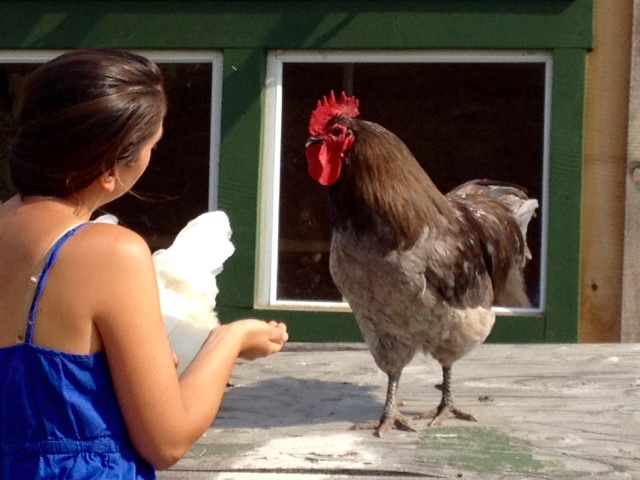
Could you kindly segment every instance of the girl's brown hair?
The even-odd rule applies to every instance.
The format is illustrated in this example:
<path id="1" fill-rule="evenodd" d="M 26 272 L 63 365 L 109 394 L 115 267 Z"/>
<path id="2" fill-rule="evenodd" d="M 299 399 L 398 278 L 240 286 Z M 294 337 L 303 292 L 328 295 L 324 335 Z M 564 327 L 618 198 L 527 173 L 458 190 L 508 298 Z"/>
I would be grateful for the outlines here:
<path id="1" fill-rule="evenodd" d="M 159 129 L 166 112 L 167 105 L 161 72 L 155 63 L 137 54 L 115 49 L 81 49 L 68 52 L 40 66 L 29 76 L 22 93 L 22 104 L 18 119 L 18 131 L 10 150 L 8 158 L 12 182 L 22 196 L 36 195 L 66 197 L 88 186 L 102 174 L 120 164 L 134 162 L 142 148 Z"/>

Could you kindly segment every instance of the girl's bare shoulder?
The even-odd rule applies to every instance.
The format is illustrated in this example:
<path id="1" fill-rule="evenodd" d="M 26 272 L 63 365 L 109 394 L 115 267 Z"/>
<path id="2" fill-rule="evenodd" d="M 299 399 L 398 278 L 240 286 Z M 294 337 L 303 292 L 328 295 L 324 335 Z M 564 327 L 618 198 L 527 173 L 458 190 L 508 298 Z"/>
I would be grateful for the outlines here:
<path id="1" fill-rule="evenodd" d="M 134 270 L 143 265 L 148 265 L 151 261 L 151 252 L 144 238 L 137 233 L 125 227 L 118 225 L 99 223 L 90 223 L 75 235 L 67 252 L 70 262 L 77 262 L 85 267 L 94 267 L 104 269 L 121 269 L 125 271 Z"/>
<path id="2" fill-rule="evenodd" d="M 159 317 L 158 290 L 156 276 L 150 249 L 145 241 L 140 235 L 125 227 L 109 224 L 91 224 L 86 226 L 73 237 L 63 259 L 61 254 L 61 265 L 60 274 L 69 278 L 76 292 L 82 292 L 82 296 L 91 307 L 93 318 L 114 319 L 125 317 L 129 320 L 138 314 L 140 309 L 153 308 L 152 312 L 144 317 Z M 139 304 L 140 299 L 145 299 L 144 305 Z"/>
<path id="3" fill-rule="evenodd" d="M 104 251 L 109 251 L 115 253 L 119 252 L 124 253 L 140 250 L 144 252 L 149 252 L 149 248 L 146 242 L 142 236 L 130 229 L 120 225 L 109 224 L 105 223 L 96 223 L 90 222 L 81 232 L 82 241 L 86 247 L 93 248 L 98 248 Z"/>

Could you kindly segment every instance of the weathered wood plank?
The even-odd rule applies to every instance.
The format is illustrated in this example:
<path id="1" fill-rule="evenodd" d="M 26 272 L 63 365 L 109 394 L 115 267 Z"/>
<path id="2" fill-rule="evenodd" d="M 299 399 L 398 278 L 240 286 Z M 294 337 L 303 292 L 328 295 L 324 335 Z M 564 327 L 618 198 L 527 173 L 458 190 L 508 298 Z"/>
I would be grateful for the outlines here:
<path id="1" fill-rule="evenodd" d="M 269 359 L 238 364 L 233 375 L 235 387 L 228 390 L 217 422 L 172 470 L 160 474 L 160 479 L 261 479 L 406 478 L 521 479 L 565 478 L 640 479 L 640 345 L 622 344 L 542 345 L 491 345 L 484 345 L 453 367 L 454 395 L 460 408 L 479 417 L 478 425 L 451 420 L 442 427 L 429 430 L 424 420 L 414 422 L 418 432 L 392 432 L 382 439 L 375 438 L 370 431 L 350 431 L 351 424 L 380 417 L 387 381 L 365 349 L 351 347 L 347 350 L 294 349 L 295 345 Z M 440 394 L 432 387 L 440 381 L 440 369 L 434 361 L 418 356 L 405 370 L 400 388 L 404 414 L 421 414 L 438 404 Z"/>
<path id="2" fill-rule="evenodd" d="M 621 340 L 627 342 L 640 342 L 640 0 L 634 0 L 630 87 L 628 135 L 626 187 L 625 218 L 625 235 L 623 269 L 623 288 L 621 328 Z"/>
<path id="3" fill-rule="evenodd" d="M 585 146 L 582 206 L 582 229 L 580 342 L 607 342 L 620 340 L 620 331 L 623 245 L 624 239 L 624 200 L 627 136 L 631 36 L 633 0 L 596 0 L 594 4 L 594 49 L 588 53 L 587 70 L 585 120 Z"/>

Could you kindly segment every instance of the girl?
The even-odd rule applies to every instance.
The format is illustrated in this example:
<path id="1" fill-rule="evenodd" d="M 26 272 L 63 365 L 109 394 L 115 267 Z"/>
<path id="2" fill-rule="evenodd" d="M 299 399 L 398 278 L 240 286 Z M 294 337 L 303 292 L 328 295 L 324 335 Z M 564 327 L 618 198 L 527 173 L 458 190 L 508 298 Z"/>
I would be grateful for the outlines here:
<path id="1" fill-rule="evenodd" d="M 90 49 L 67 52 L 37 69 L 25 84 L 16 137 L 9 152 L 10 177 L 19 194 L 0 205 L 0 398 L 0 478 L 155 478 L 154 469 L 166 469 L 182 457 L 214 420 L 235 361 L 239 358 L 252 359 L 280 351 L 288 337 L 285 324 L 249 319 L 215 327 L 189 367 L 179 379 L 160 311 L 158 290 L 150 250 L 141 236 L 119 225 L 87 223 L 95 210 L 126 193 L 146 170 L 152 150 L 162 135 L 162 124 L 167 105 L 160 70 L 153 62 L 134 54 L 116 50 Z"/>

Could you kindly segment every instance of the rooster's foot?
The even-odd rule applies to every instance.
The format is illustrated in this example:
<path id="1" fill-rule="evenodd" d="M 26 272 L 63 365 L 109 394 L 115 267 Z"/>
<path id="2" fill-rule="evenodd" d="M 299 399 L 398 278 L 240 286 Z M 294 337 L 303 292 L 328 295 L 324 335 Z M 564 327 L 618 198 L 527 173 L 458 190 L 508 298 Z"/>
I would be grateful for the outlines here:
<path id="1" fill-rule="evenodd" d="M 415 417 L 422 419 L 432 419 L 428 427 L 435 427 L 439 425 L 447 419 L 456 418 L 456 419 L 474 422 L 478 422 L 478 420 L 472 415 L 466 413 L 459 410 L 451 404 L 440 404 L 438 407 L 425 414 Z"/>
<path id="2" fill-rule="evenodd" d="M 384 412 L 379 421 L 375 421 L 360 423 L 353 426 L 351 430 L 368 430 L 373 429 L 375 430 L 374 434 L 380 438 L 387 434 L 392 429 L 415 432 L 415 430 L 408 419 L 403 415 L 397 411 L 392 412 Z"/>

